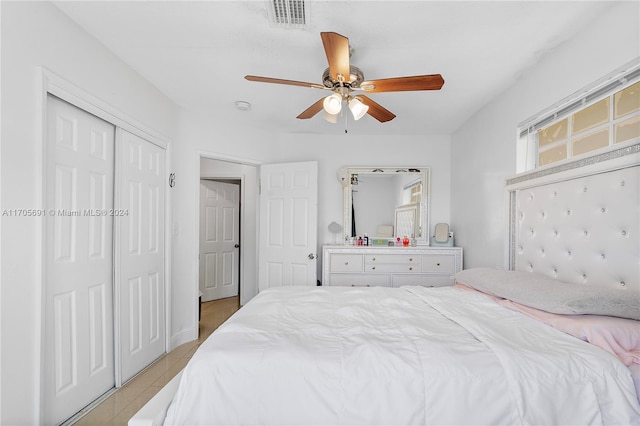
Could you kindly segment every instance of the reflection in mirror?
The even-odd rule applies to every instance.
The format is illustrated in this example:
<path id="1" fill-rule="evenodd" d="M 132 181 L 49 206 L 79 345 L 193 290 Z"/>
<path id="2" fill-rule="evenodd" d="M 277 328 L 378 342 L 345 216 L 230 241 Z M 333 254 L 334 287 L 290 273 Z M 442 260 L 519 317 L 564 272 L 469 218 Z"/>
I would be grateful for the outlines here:
<path id="1" fill-rule="evenodd" d="M 407 237 L 416 238 L 422 236 L 422 232 L 419 219 L 420 206 L 419 202 L 414 202 L 416 203 L 404 204 L 395 208 L 395 227 L 396 231 L 395 233 L 396 237 Z"/>
<path id="2" fill-rule="evenodd" d="M 344 186 L 344 222 L 345 238 L 368 235 L 370 241 L 386 245 L 389 239 L 408 237 L 414 237 L 417 244 L 428 244 L 429 216 L 429 168 L 425 167 L 382 167 L 378 168 L 348 167 L 340 170 L 339 176 Z"/>

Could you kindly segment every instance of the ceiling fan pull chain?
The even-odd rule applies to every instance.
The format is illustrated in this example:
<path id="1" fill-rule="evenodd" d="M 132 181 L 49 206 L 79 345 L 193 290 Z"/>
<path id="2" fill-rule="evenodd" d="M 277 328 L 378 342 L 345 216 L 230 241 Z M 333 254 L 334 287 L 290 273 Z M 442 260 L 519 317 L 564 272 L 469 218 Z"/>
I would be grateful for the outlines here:
<path id="1" fill-rule="evenodd" d="M 345 134 L 349 133 L 348 132 L 347 127 L 348 129 L 348 118 L 347 114 L 343 114 L 345 123 Z"/>

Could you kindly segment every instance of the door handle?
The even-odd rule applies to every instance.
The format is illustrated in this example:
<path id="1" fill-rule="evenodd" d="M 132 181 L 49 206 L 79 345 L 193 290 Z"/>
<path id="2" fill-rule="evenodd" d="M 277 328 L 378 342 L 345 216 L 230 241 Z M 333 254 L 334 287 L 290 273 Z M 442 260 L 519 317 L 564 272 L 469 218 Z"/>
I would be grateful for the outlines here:
<path id="1" fill-rule="evenodd" d="M 234 248 L 239 248 L 240 246 L 237 242 L 234 246 Z"/>
<path id="2" fill-rule="evenodd" d="M 315 259 L 315 254 L 311 253 L 308 255 L 309 260 L 310 259 L 311 260 Z"/>

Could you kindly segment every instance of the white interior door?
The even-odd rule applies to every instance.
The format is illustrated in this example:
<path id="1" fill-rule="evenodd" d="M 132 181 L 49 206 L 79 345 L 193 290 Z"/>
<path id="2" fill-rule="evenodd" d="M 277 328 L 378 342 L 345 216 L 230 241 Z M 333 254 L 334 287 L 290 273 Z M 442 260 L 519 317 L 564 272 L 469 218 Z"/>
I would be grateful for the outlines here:
<path id="1" fill-rule="evenodd" d="M 45 269 L 46 279 L 44 309 L 44 419 L 47 424 L 55 424 L 65 420 L 114 386 L 113 293 L 112 216 L 102 213 L 113 208 L 114 155 L 114 126 L 57 98 L 49 96 L 47 103 L 47 165 L 46 170 Z"/>
<path id="2" fill-rule="evenodd" d="M 119 181 L 117 195 L 117 222 L 118 248 L 117 269 L 118 324 L 119 334 L 118 346 L 120 374 L 118 382 L 124 382 L 143 369 L 165 352 L 165 323 L 164 238 L 165 220 L 164 216 L 165 196 L 165 150 L 156 145 L 119 128 L 117 135 L 119 158 L 117 165 Z"/>
<path id="3" fill-rule="evenodd" d="M 200 206 L 200 287 L 202 294 L 202 300 L 207 301 L 234 296 L 238 295 L 239 269 L 239 185 L 235 184 L 202 179 L 201 183 Z"/>
<path id="4" fill-rule="evenodd" d="M 260 231 L 259 254 L 259 290 L 276 286 L 295 285 L 316 285 L 317 215 L 317 162 L 302 162 L 265 165 L 261 165 L 260 194 Z"/>

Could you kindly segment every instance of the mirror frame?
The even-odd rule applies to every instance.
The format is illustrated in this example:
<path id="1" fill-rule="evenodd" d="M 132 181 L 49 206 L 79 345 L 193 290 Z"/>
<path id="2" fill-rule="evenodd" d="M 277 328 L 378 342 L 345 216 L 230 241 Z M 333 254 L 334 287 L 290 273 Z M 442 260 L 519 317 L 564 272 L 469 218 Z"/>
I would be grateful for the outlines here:
<path id="1" fill-rule="evenodd" d="M 378 175 L 385 173 L 390 175 L 398 173 L 414 174 L 417 176 L 421 175 L 423 183 L 420 205 L 420 219 L 423 224 L 422 236 L 416 239 L 417 245 L 429 245 L 430 240 L 429 236 L 430 228 L 429 219 L 430 221 L 430 168 L 427 166 L 410 166 L 376 167 L 372 166 L 364 167 L 355 167 L 347 166 L 338 170 L 338 178 L 343 187 L 343 235 L 346 236 L 351 236 L 352 212 L 352 200 L 351 193 L 352 189 L 351 176 L 355 174 L 360 175 Z M 343 237 L 342 244 L 346 243 Z"/>

